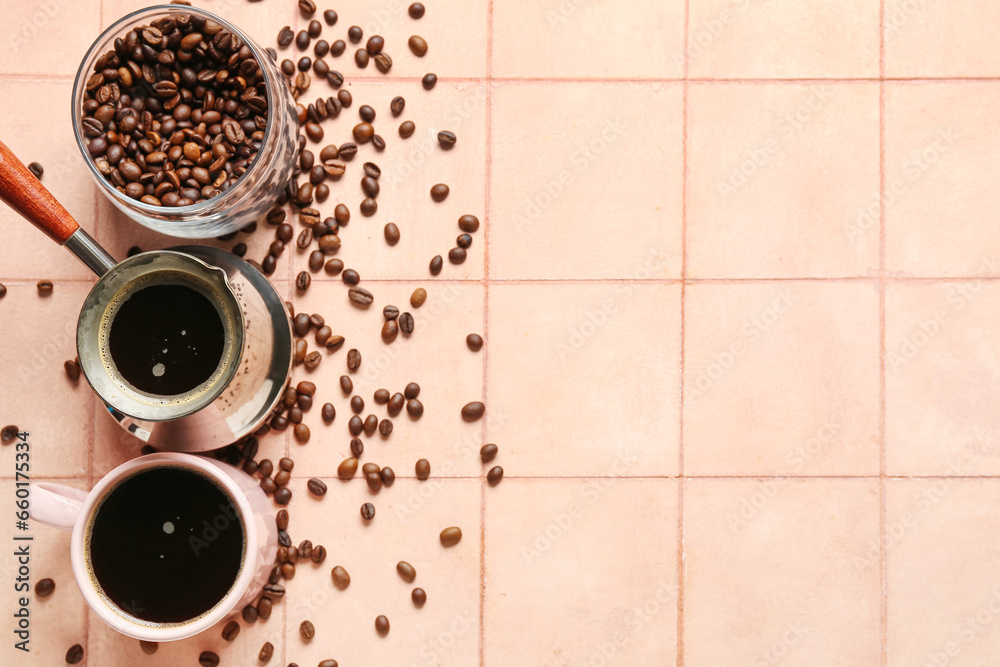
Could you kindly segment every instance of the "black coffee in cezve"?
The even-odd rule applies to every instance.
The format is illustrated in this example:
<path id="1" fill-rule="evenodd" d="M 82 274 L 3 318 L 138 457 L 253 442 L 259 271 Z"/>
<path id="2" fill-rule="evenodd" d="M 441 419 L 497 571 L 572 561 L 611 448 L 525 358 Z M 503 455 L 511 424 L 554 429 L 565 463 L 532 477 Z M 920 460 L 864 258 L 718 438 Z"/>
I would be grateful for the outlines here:
<path id="1" fill-rule="evenodd" d="M 89 564 L 94 578 L 110 602 L 131 616 L 153 624 L 178 624 L 194 619 L 215 607 L 231 590 L 241 570 L 246 550 L 245 529 L 231 498 L 212 480 L 190 469 L 165 466 L 142 471 L 124 480 L 107 495 L 95 511 L 88 535 Z"/>
<path id="2" fill-rule="evenodd" d="M 179 395 L 190 391 L 212 377 L 218 367 L 226 346 L 225 328 L 215 305 L 199 291 L 183 283 L 151 284 L 137 290 L 127 297 L 113 317 L 108 336 L 108 350 L 119 373 L 130 384 L 141 391 L 157 395 Z"/>

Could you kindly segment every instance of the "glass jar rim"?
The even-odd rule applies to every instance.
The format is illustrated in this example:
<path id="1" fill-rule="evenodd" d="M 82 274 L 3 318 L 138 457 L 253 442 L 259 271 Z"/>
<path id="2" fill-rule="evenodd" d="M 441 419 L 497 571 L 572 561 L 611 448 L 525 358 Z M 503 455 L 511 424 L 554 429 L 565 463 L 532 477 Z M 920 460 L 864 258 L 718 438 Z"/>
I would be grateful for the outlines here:
<path id="1" fill-rule="evenodd" d="M 90 171 L 101 185 L 110 195 L 150 216 L 167 218 L 194 215 L 210 209 L 225 192 L 201 202 L 181 207 L 156 206 L 128 197 L 111 185 L 97 169 L 94 159 L 90 156 L 80 128 L 83 93 L 81 89 L 89 75 L 88 71 L 99 56 L 100 45 L 116 35 L 125 31 L 126 24 L 136 25 L 140 20 L 158 15 L 185 14 L 195 14 L 218 23 L 231 32 L 237 35 L 250 50 L 261 66 L 264 76 L 269 114 L 262 145 L 267 145 L 274 131 L 271 111 L 276 103 L 271 73 L 263 66 L 264 58 L 270 58 L 266 51 L 262 52 L 248 35 L 230 22 L 211 12 L 197 7 L 177 4 L 160 4 L 142 8 L 125 15 L 104 29 L 87 51 L 82 60 L 75 79 L 71 96 L 73 131 L 79 148 Z M 249 175 L 262 164 L 262 160 L 256 158 L 246 172 L 239 177 L 238 181 Z"/>

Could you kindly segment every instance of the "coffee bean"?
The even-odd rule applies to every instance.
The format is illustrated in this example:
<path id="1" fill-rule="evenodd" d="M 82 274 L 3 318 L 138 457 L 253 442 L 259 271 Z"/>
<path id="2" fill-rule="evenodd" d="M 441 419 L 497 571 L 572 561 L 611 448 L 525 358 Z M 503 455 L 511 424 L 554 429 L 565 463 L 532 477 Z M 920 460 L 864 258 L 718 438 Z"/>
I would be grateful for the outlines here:
<path id="1" fill-rule="evenodd" d="M 264 586 L 263 593 L 273 600 L 279 599 L 285 595 L 285 588 L 279 584 L 269 584 Z"/>
<path id="2" fill-rule="evenodd" d="M 397 318 L 399 314 L 399 310 L 396 306 L 392 305 L 386 305 L 383 309 L 383 315 L 386 320 L 391 320 Z"/>
<path id="3" fill-rule="evenodd" d="M 436 202 L 441 202 L 445 200 L 450 192 L 450 188 L 445 184 L 439 183 L 432 186 L 430 193 L 432 200 Z"/>
<path id="4" fill-rule="evenodd" d="M 282 486 L 275 491 L 273 496 L 275 503 L 282 506 L 286 505 L 290 502 L 292 495 L 291 490 L 284 486 Z M 305 428 L 308 432 L 308 428 L 303 424 L 296 425 L 296 437 L 301 442 L 306 442 L 308 439 L 308 435 L 304 440 L 299 438 L 298 432 L 297 430 L 300 426 Z"/>
<path id="5" fill-rule="evenodd" d="M 481 418 L 485 412 L 485 405 L 481 402 L 475 401 L 467 404 L 462 408 L 461 413 L 463 420 L 471 422 L 471 421 L 475 421 Z"/>
<path id="6" fill-rule="evenodd" d="M 52 281 L 48 280 L 40 280 L 37 284 L 37 291 L 40 296 L 48 296 L 52 294 L 54 287 Z"/>
<path id="7" fill-rule="evenodd" d="M 223 628 L 222 635 L 223 640 L 231 642 L 236 639 L 240 632 L 241 627 L 237 621 L 231 621 Z"/>
<path id="8" fill-rule="evenodd" d="M 327 659 L 322 661 L 318 664 L 318 667 L 338 667 L 338 661 L 331 659 Z M 293 667 L 290 664 L 289 667 Z"/>
<path id="9" fill-rule="evenodd" d="M 355 414 L 360 414 L 364 409 L 364 400 L 359 396 L 353 396 L 350 401 L 351 409 Z"/>
<path id="10" fill-rule="evenodd" d="M 411 564 L 405 561 L 399 561 L 396 566 L 396 571 L 402 579 L 408 583 L 412 583 L 416 577 L 416 570 Z"/>
<path id="11" fill-rule="evenodd" d="M 422 85 L 424 89 L 429 91 L 434 88 L 437 82 L 437 78 L 436 74 L 428 73 L 422 79 Z"/>
<path id="12" fill-rule="evenodd" d="M 268 459 L 263 459 L 259 464 L 259 472 L 262 477 L 269 477 L 273 471 L 273 463 Z"/>
<path id="13" fill-rule="evenodd" d="M 397 96 L 392 99 L 390 106 L 390 110 L 393 116 L 394 117 L 398 117 L 403 111 L 405 107 L 405 99 L 401 96 Z"/>
<path id="14" fill-rule="evenodd" d="M 362 40 L 363 36 L 363 31 L 358 25 L 354 25 L 348 28 L 348 38 L 352 43 L 357 44 Z"/>
<path id="15" fill-rule="evenodd" d="M 428 50 L 428 44 L 420 35 L 412 35 L 408 41 L 408 45 L 411 51 L 415 56 L 420 57 L 425 56 Z"/>
<path id="16" fill-rule="evenodd" d="M 378 425 L 378 418 L 373 414 L 371 414 L 366 417 L 363 425 L 363 429 L 366 436 L 370 436 L 374 434 L 377 429 Z"/>
<path id="17" fill-rule="evenodd" d="M 450 263 L 458 265 L 464 263 L 467 257 L 467 252 L 464 248 L 456 247 L 449 250 L 448 257 Z"/>
<path id="18" fill-rule="evenodd" d="M 352 287 L 349 291 L 349 300 L 356 305 L 363 307 L 367 307 L 373 302 L 374 298 L 372 294 L 366 289 L 359 287 Z"/>
<path id="19" fill-rule="evenodd" d="M 419 419 L 422 416 L 424 409 L 422 404 L 417 398 L 408 400 L 406 406 L 408 415 L 415 420 Z"/>
<path id="20" fill-rule="evenodd" d="M 324 271 L 329 275 L 338 275 L 343 269 L 344 265 L 342 260 L 338 259 L 329 259 L 324 266 Z"/>
<path id="21" fill-rule="evenodd" d="M 392 343 L 396 338 L 399 331 L 399 326 L 395 320 L 388 320 L 384 322 L 381 332 L 382 340 L 387 344 Z"/>
<path id="22" fill-rule="evenodd" d="M 394 223 L 389 222 L 384 226 L 384 237 L 389 246 L 394 246 L 400 241 L 400 232 L 398 226 Z"/>
<path id="23" fill-rule="evenodd" d="M 431 274 L 436 276 L 440 273 L 443 267 L 443 260 L 440 255 L 436 255 L 431 261 L 429 267 Z"/>
<path id="24" fill-rule="evenodd" d="M 276 516 L 276 525 L 279 530 L 287 530 L 289 523 L 289 516 L 288 511 L 283 509 L 278 512 Z"/>
<path id="25" fill-rule="evenodd" d="M 305 424 L 299 423 L 293 428 L 293 433 L 296 440 L 301 443 L 305 443 L 309 441 L 310 437 L 310 428 Z"/>
<path id="26" fill-rule="evenodd" d="M 408 11 L 409 16 L 414 19 L 418 19 L 422 18 L 425 12 L 425 8 L 423 4 L 418 2 L 414 2 L 409 6 Z"/>
<path id="27" fill-rule="evenodd" d="M 337 98 L 340 102 L 343 108 L 350 108 L 353 102 L 353 97 L 350 91 L 345 89 L 340 89 L 337 94 Z M 352 159 L 357 150 L 356 146 L 349 144 L 352 148 L 350 155 L 345 154 L 345 147 L 349 145 L 347 144 L 340 146 L 340 154 L 342 159 L 347 160 Z"/>
<path id="28" fill-rule="evenodd" d="M 312 622 L 305 620 L 300 623 L 299 629 L 301 637 L 307 641 L 314 638 L 315 634 L 315 628 Z"/>
<path id="29" fill-rule="evenodd" d="M 318 351 L 314 351 L 307 354 L 302 364 L 309 370 L 313 370 L 322 362 L 322 355 Z"/>
<path id="30" fill-rule="evenodd" d="M 427 597 L 425 591 L 421 588 L 418 587 L 413 589 L 411 593 L 411 598 L 415 606 L 419 608 L 423 606 L 426 602 Z"/>
<path id="31" fill-rule="evenodd" d="M 374 474 L 380 472 L 380 468 L 377 464 L 372 462 L 367 462 L 362 467 L 362 471 L 364 475 Z"/>
<path id="32" fill-rule="evenodd" d="M 360 511 L 362 518 L 366 521 L 370 521 L 374 517 L 375 513 L 375 508 L 373 504 L 369 503 L 364 503 L 361 507 Z"/>
<path id="33" fill-rule="evenodd" d="M 321 416 L 324 423 L 329 424 L 333 422 L 335 418 L 336 414 L 335 407 L 330 403 L 325 403 L 321 410 Z"/>
<path id="34" fill-rule="evenodd" d="M 317 37 L 321 34 L 322 30 L 322 25 L 316 20 L 314 19 L 309 22 L 307 29 L 308 34 L 313 38 Z"/>
<path id="35" fill-rule="evenodd" d="M 268 662 L 271 658 L 273 656 L 274 648 L 273 644 L 270 642 L 265 642 L 259 651 L 258 658 L 260 662 Z"/>
<path id="36" fill-rule="evenodd" d="M 297 69 L 303 72 L 307 71 L 311 68 L 312 64 L 312 60 L 307 56 L 302 56 L 299 60 L 297 64 Z"/>
<path id="37" fill-rule="evenodd" d="M 280 68 L 283 74 L 287 77 L 293 77 L 296 71 L 295 64 L 291 59 L 284 59 L 281 63 Z M 194 151 L 197 150 L 196 144 L 187 144 L 195 147 L 190 154 L 185 156 L 190 158 L 195 156 Z"/>
<path id="38" fill-rule="evenodd" d="M 310 559 L 313 563 L 318 565 L 324 563 L 327 553 L 326 548 L 321 545 L 316 545 L 313 549 L 310 555 Z"/>
<path id="39" fill-rule="evenodd" d="M 423 288 L 418 288 L 411 294 L 410 301 L 412 307 L 418 308 L 424 304 L 426 300 L 427 296 L 427 291 Z"/>
<path id="40" fill-rule="evenodd" d="M 318 40 L 313 47 L 314 54 L 318 59 L 326 57 L 330 52 L 330 44 L 325 40 Z M 329 71 L 329 67 L 327 67 L 327 72 Z M 322 76 L 326 76 L 325 72 Z"/>
<path id="41" fill-rule="evenodd" d="M 14 425 L 6 425 L 0 432 L 0 441 L 6 444 L 12 442 L 18 437 L 20 430 L 18 426 Z"/>
<path id="42" fill-rule="evenodd" d="M 450 547 L 459 543 L 462 538 L 462 532 L 460 528 L 452 526 L 454 527 L 448 527 L 441 531 L 440 538 L 441 544 L 446 547 Z"/>
<path id="43" fill-rule="evenodd" d="M 352 269 L 347 269 L 343 271 L 342 280 L 345 284 L 352 285 L 357 285 L 360 280 L 358 272 Z"/>
<path id="44" fill-rule="evenodd" d="M 238 257 L 244 257 L 248 250 L 248 246 L 244 243 L 237 243 L 231 250 L 232 253 Z"/>
<path id="45" fill-rule="evenodd" d="M 402 138 L 408 138 L 414 134 L 415 130 L 415 124 L 411 121 L 408 120 L 401 123 L 398 129 L 399 136 Z"/>
<path id="46" fill-rule="evenodd" d="M 209 651 L 203 651 L 199 656 L 198 662 L 201 667 L 217 667 L 220 663 L 220 657 L 215 652 Z"/>
<path id="47" fill-rule="evenodd" d="M 37 582 L 34 589 L 36 597 L 43 598 L 47 597 L 52 594 L 55 588 L 55 582 L 50 578 L 43 578 Z"/>
<path id="48" fill-rule="evenodd" d="M 376 470 L 368 472 L 364 475 L 366 483 L 372 493 L 378 493 L 382 487 L 382 480 L 379 469 L 377 470 L 378 466 L 374 466 Z"/>
<path id="49" fill-rule="evenodd" d="M 69 380 L 74 383 L 78 381 L 80 376 L 80 366 L 75 360 L 68 360 L 64 362 L 64 369 Z"/>
<path id="50" fill-rule="evenodd" d="M 144 654 L 148 655 L 152 655 L 156 653 L 158 649 L 158 643 L 144 640 L 139 640 L 140 648 Z"/>
<path id="51" fill-rule="evenodd" d="M 40 163 L 36 162 L 32 162 L 27 165 L 28 169 L 37 179 L 41 179 L 44 172 L 44 168 Z"/>
<path id="52" fill-rule="evenodd" d="M 321 480 L 317 478 L 312 478 L 307 483 L 307 487 L 310 493 L 316 496 L 322 496 L 326 494 L 327 490 L 327 485 Z"/>
<path id="53" fill-rule="evenodd" d="M 346 395 L 350 395 L 353 390 L 353 382 L 349 376 L 345 375 L 340 377 L 339 382 L 342 392 Z"/>
<path id="54" fill-rule="evenodd" d="M 269 246 L 269 255 L 275 258 L 279 257 L 283 252 L 285 248 L 285 243 L 278 239 L 275 239 Z"/>
<path id="55" fill-rule="evenodd" d="M 310 287 L 311 283 L 311 275 L 306 271 L 301 271 L 297 276 L 295 283 L 298 290 L 304 292 Z"/>
<path id="56" fill-rule="evenodd" d="M 377 180 L 374 177 L 366 176 L 362 179 L 361 184 L 362 190 L 367 197 L 377 197 L 380 191 L 380 187 Z"/>
<path id="57" fill-rule="evenodd" d="M 0 299 L 2 299 L 7 293 L 7 289 L 5 285 L 1 283 L 0 284 Z"/>
<path id="58" fill-rule="evenodd" d="M 390 416 L 395 416 L 399 414 L 404 407 L 405 399 L 404 394 L 397 392 L 388 400 L 387 410 Z"/>
<path id="59" fill-rule="evenodd" d="M 431 469 L 429 461 L 426 459 L 419 459 L 415 465 L 415 471 L 417 479 L 422 481 L 428 479 L 430 475 Z"/>
<path id="60" fill-rule="evenodd" d="M 298 313 L 293 319 L 293 331 L 295 335 L 301 337 L 307 334 L 311 325 L 309 315 L 305 313 Z"/>
<path id="61" fill-rule="evenodd" d="M 373 215 L 377 212 L 377 203 L 375 199 L 369 197 L 363 200 L 359 207 L 359 209 L 363 216 L 369 217 Z"/>
<path id="62" fill-rule="evenodd" d="M 421 389 L 419 385 L 415 382 L 410 382 L 405 386 L 403 393 L 404 397 L 408 399 L 414 399 L 418 397 Z"/>
<path id="63" fill-rule="evenodd" d="M 391 487 L 395 480 L 395 474 L 393 470 L 389 467 L 383 467 L 379 473 L 385 487 Z"/>
<path id="64" fill-rule="evenodd" d="M 308 260 L 309 271 L 317 272 L 324 266 L 325 255 L 319 250 L 313 250 L 310 254 Z"/>
<path id="65" fill-rule="evenodd" d="M 401 332 L 405 335 L 409 335 L 413 333 L 415 323 L 412 314 L 405 312 L 399 316 L 399 327 Z"/>
<path id="66" fill-rule="evenodd" d="M 477 334 L 472 333 L 467 335 L 466 340 L 467 345 L 470 350 L 476 352 L 482 349 L 484 342 L 481 336 Z"/>
<path id="67" fill-rule="evenodd" d="M 316 9 L 316 3 L 312 0 L 298 0 L 298 7 L 301 13 L 307 18 L 311 16 L 315 13 Z"/>
<path id="68" fill-rule="evenodd" d="M 360 352 L 356 349 L 353 348 L 347 352 L 347 366 L 350 372 L 356 372 L 360 367 L 362 359 Z"/>
<path id="69" fill-rule="evenodd" d="M 248 605 L 243 608 L 241 613 L 243 620 L 247 623 L 255 623 L 258 617 L 258 612 L 256 608 L 252 605 Z"/>
<path id="70" fill-rule="evenodd" d="M 324 131 L 322 127 L 316 123 L 312 122 L 308 122 L 305 126 L 305 130 L 306 134 L 310 140 L 316 143 L 322 141 L 324 135 Z"/>
<path id="71" fill-rule="evenodd" d="M 338 478 L 345 480 L 352 478 L 355 474 L 357 470 L 358 464 L 357 458 L 352 457 L 346 459 L 340 463 L 337 470 Z"/>
<path id="72" fill-rule="evenodd" d="M 330 55 L 337 57 L 343 54 L 346 50 L 347 46 L 345 40 L 337 40 L 331 44 L 330 51 Z M 343 81 L 341 76 L 341 78 L 341 84 Z M 339 87 L 339 84 L 335 87 Z"/>
<path id="73" fill-rule="evenodd" d="M 350 585 L 351 579 L 350 575 L 342 566 L 338 565 L 333 568 L 331 574 L 334 585 L 341 590 L 345 589 Z"/>
<path id="74" fill-rule="evenodd" d="M 368 51 L 364 49 L 358 49 L 355 53 L 355 62 L 358 67 L 362 69 L 366 68 L 368 66 L 370 57 Z"/>
<path id="75" fill-rule="evenodd" d="M 277 38 L 277 43 L 280 48 L 285 48 L 291 44 L 295 37 L 295 33 L 290 26 L 284 26 L 279 32 Z"/>
<path id="76" fill-rule="evenodd" d="M 326 10 L 323 14 L 324 20 L 329 27 L 335 25 L 338 19 L 338 15 L 336 11 L 332 10 Z"/>
<path id="77" fill-rule="evenodd" d="M 380 636 L 385 636 L 389 633 L 390 627 L 389 621 L 385 615 L 379 615 L 375 621 L 375 628 L 377 632 Z"/>
<path id="78" fill-rule="evenodd" d="M 503 474 L 503 468 L 499 466 L 494 466 L 487 474 L 487 480 L 490 486 L 495 486 L 502 480 Z"/>
<path id="79" fill-rule="evenodd" d="M 273 604 L 270 598 L 262 596 L 257 602 L 256 608 L 260 619 L 266 621 L 271 615 L 273 608 Z M 271 583 L 277 583 L 276 581 Z"/>
<path id="80" fill-rule="evenodd" d="M 463 233 L 456 238 L 456 245 L 461 248 L 466 249 L 471 247 L 473 240 L 471 235 Z"/>
<path id="81" fill-rule="evenodd" d="M 286 219 L 286 214 L 284 210 L 280 208 L 270 210 L 266 217 L 267 224 L 274 226 L 280 225 Z"/>
<path id="82" fill-rule="evenodd" d="M 442 149 L 449 150 L 453 148 L 457 141 L 456 135 L 450 131 L 440 131 L 437 136 L 438 142 Z"/>

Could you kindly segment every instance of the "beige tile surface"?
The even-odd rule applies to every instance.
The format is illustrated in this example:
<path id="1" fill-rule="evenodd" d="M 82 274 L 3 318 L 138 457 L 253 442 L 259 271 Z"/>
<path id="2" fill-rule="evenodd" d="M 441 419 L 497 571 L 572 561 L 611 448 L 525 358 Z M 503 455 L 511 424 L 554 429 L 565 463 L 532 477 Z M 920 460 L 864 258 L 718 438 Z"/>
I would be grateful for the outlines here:
<path id="1" fill-rule="evenodd" d="M 225 644 L 219 627 L 145 657 L 136 641 L 117 635 L 87 611 L 69 570 L 69 534 L 32 523 L 32 579 L 55 578 L 56 594 L 33 604 L 32 655 L 0 647 L 0 665 L 58 665 L 74 642 L 86 645 L 88 665 L 195 665 L 201 650 L 219 651 L 223 665 L 255 665 L 263 641 L 277 646 L 270 664 L 308 666 L 333 657 L 344 667 L 841 666 L 981 666 L 995 656 L 995 479 L 1000 473 L 996 400 L 1000 238 L 991 221 L 997 169 L 995 7 L 988 3 L 879 0 L 815 1 L 439 0 L 416 22 L 398 0 L 373 0 L 340 6 L 337 26 L 323 26 L 323 39 L 343 38 L 352 23 L 384 36 L 395 64 L 389 77 L 356 68 L 349 53 L 327 62 L 344 73 L 355 101 L 309 150 L 348 140 L 362 102 L 373 105 L 385 153 L 366 146 L 319 210 L 326 217 L 341 200 L 353 209 L 339 256 L 377 297 L 370 309 L 352 307 L 341 279 L 318 272 L 305 295 L 293 287 L 307 254 L 289 247 L 271 279 L 299 311 L 322 314 L 349 343 L 311 372 L 296 368 L 294 378 L 319 384 L 305 446 L 285 432 L 263 436 L 257 459 L 295 458 L 289 536 L 323 544 L 330 553 L 322 567 L 301 562 L 273 616 Z M 86 387 L 69 384 L 61 364 L 74 356 L 75 316 L 94 279 L 76 260 L 0 206 L 0 422 L 30 431 L 32 477 L 84 488 L 140 451 Z M 96 190 L 72 140 L 68 103 L 76 64 L 101 27 L 146 4 L 138 0 L 7 3 L 0 47 L 0 137 L 21 159 L 44 164 L 43 182 L 114 255 L 177 245 L 118 215 Z M 419 421 L 400 414 L 390 438 L 366 437 L 363 461 L 393 467 L 397 483 L 375 495 L 359 480 L 335 480 L 337 464 L 349 454 L 349 398 L 338 388 L 349 346 L 365 358 L 352 382 L 368 413 L 386 416 L 371 394 L 418 381 L 425 413 Z M 271 47 L 280 26 L 308 24 L 293 2 L 198 1 Z M 386 345 L 378 336 L 385 304 L 405 309 L 416 286 L 429 291 L 413 334 Z M 467 261 L 430 277 L 427 262 L 454 245 L 463 213 L 481 219 Z M 0 528 L 0 606 L 14 613 L 13 519 Z M 369 159 L 382 166 L 379 212 L 360 217 L 358 168 Z M 248 245 L 247 258 L 263 260 L 275 230 L 264 225 L 214 246 Z M 498 444 L 506 479 L 491 489 L 477 452 L 486 441 Z M 14 498 L 15 447 L 0 444 L 0 496 Z M 466 424 L 458 413 L 472 399 L 487 402 L 487 418 Z M 448 524 L 463 527 L 463 542 L 445 550 L 437 535 Z M 329 570 L 339 563 L 354 577 L 346 592 L 333 588 Z M 431 51 L 419 60 L 404 45 L 411 33 L 426 36 Z M 412 587 L 392 572 L 402 558 L 419 570 Z M 330 490 L 321 500 L 305 491 L 309 477 L 324 478 Z M 398 223 L 403 239 L 390 249 L 382 237 L 386 222 Z M 427 191 L 437 181 L 452 187 L 446 202 L 433 203 Z M 415 480 L 414 462 L 426 456 L 433 466 L 430 480 Z M 407 597 L 415 584 L 427 589 L 428 603 L 418 610 Z M 423 91 L 418 78 L 430 70 L 442 77 L 434 91 Z M 416 122 L 416 135 L 401 141 L 396 130 L 404 118 Z M 434 140 L 446 128 L 459 142 L 447 153 Z M 337 407 L 336 421 L 324 426 L 319 410 L 327 400 Z M 373 632 L 378 613 L 392 621 L 388 638 Z M 34 284 L 52 278 L 56 293 L 40 299 Z M 318 636 L 305 643 L 297 628 L 308 617 Z M 399 119 L 387 107 L 397 93 L 408 101 Z M 302 102 L 334 93 L 316 81 Z M 364 526 L 358 507 L 370 500 L 376 519 Z M 473 331 L 487 340 L 479 353 L 464 344 Z M 292 45 L 278 59 L 302 56 Z"/>

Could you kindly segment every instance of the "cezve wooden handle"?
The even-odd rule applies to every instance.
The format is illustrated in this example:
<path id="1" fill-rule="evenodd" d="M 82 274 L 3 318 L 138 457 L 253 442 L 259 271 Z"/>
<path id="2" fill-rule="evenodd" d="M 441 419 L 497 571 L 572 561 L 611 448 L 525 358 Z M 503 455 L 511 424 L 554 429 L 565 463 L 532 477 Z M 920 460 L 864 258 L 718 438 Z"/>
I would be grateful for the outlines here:
<path id="1" fill-rule="evenodd" d="M 4 143 L 0 140 L 0 198 L 21 215 L 52 239 L 61 245 L 80 227 L 68 212 L 13 153 Z"/>

